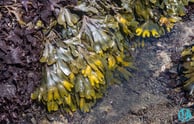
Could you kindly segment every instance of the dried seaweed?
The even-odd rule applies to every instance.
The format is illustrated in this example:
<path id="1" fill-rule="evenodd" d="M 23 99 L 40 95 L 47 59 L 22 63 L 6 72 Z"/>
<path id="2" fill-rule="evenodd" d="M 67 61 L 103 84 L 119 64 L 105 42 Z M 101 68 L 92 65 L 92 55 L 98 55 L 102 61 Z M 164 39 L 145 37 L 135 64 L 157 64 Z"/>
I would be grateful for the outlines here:
<path id="1" fill-rule="evenodd" d="M 25 26 L 21 26 L 21 24 L 24 24 L 24 20 L 20 18 L 20 22 L 19 24 L 17 18 L 14 14 L 18 13 L 22 11 L 24 12 L 22 17 L 27 16 L 31 18 L 37 18 L 36 15 L 27 15 L 23 9 L 19 1 L 16 2 L 12 1 L 0 1 L 0 12 L 1 16 L 0 23 L 0 83 L 0 95 L 0 123 L 17 123 L 21 122 L 25 120 L 21 115 L 29 113 L 29 109 L 33 105 L 29 97 L 34 88 L 39 82 L 41 77 L 40 70 L 40 65 L 38 62 L 40 57 L 41 49 L 41 42 L 39 38 L 41 38 L 41 32 L 33 29 L 29 29 Z M 15 8 L 21 11 L 17 11 L 6 13 L 8 12 L 4 6 L 9 6 L 10 8 L 14 4 Z M 31 8 L 27 10 L 29 13 L 33 11 L 37 13 L 36 9 Z M 26 6 L 31 6 L 30 4 Z"/>

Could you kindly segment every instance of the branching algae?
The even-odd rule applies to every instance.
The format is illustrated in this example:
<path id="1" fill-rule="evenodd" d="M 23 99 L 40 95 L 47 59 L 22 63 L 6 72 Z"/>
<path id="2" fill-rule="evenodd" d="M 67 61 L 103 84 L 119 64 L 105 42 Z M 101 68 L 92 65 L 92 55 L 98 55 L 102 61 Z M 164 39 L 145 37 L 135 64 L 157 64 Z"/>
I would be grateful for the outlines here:
<path id="1" fill-rule="evenodd" d="M 123 75 L 126 81 L 131 74 L 125 67 L 134 68 L 132 63 L 131 56 L 126 54 L 127 47 L 126 42 L 131 38 L 140 36 L 144 38 L 149 37 L 158 37 L 173 28 L 174 23 L 181 19 L 179 16 L 185 15 L 184 6 L 188 4 L 189 0 L 166 0 L 162 1 L 158 0 L 94 0 L 79 0 L 76 5 L 66 6 L 62 6 L 54 2 L 53 5 L 56 9 L 54 10 L 57 16 L 56 19 L 51 20 L 51 25 L 43 29 L 45 37 L 44 42 L 44 50 L 40 62 L 45 63 L 42 85 L 34 91 L 31 96 L 32 99 L 36 99 L 46 105 L 49 112 L 58 110 L 60 108 L 64 109 L 68 112 L 72 112 L 78 109 L 84 112 L 88 112 L 92 106 L 96 103 L 96 100 L 102 97 L 110 83 L 118 83 L 119 81 L 116 74 L 112 74 L 116 71 Z M 193 70 L 188 70 L 188 76 L 191 75 Z M 42 26 L 38 21 L 37 26 Z M 189 62 L 190 66 L 194 62 Z"/>

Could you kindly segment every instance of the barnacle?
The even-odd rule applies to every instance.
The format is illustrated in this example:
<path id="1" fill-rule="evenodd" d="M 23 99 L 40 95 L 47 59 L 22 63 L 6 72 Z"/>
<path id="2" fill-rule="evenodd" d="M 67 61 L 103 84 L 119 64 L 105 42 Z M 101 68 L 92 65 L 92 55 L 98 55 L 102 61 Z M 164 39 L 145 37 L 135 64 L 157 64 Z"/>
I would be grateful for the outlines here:
<path id="1" fill-rule="evenodd" d="M 183 67 L 185 70 L 183 71 L 183 75 L 186 79 L 186 81 L 184 83 L 183 87 L 191 92 L 189 93 L 192 94 L 193 94 L 194 88 L 194 45 L 192 45 L 188 47 L 183 50 L 181 54 L 183 61 Z"/>

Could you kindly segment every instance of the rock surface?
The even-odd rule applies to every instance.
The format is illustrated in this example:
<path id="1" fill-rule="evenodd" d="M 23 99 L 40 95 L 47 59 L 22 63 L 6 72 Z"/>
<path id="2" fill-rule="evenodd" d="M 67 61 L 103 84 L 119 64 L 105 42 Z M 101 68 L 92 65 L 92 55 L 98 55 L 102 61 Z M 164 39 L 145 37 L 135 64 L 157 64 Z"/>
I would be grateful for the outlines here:
<path id="1" fill-rule="evenodd" d="M 83 114 L 78 112 L 74 113 L 69 122 L 73 124 L 119 124 L 150 124 L 173 123 L 178 123 L 177 115 L 179 110 L 182 106 L 182 98 L 181 94 L 176 92 L 176 90 L 170 87 L 172 73 L 176 73 L 177 64 L 172 62 L 178 60 L 180 56 L 180 53 L 184 46 L 194 43 L 193 37 L 194 35 L 194 22 L 190 21 L 186 21 L 177 24 L 172 32 L 158 39 L 150 39 L 145 43 L 145 47 L 134 50 L 132 54 L 135 59 L 134 60 L 137 70 L 133 70 L 133 75 L 129 82 L 124 81 L 119 85 L 114 85 L 110 87 L 102 100 L 97 103 L 90 113 Z M 58 123 L 67 123 L 67 119 L 61 118 L 63 119 L 54 119 L 53 124 Z M 45 118 L 39 122 L 45 121 Z"/>

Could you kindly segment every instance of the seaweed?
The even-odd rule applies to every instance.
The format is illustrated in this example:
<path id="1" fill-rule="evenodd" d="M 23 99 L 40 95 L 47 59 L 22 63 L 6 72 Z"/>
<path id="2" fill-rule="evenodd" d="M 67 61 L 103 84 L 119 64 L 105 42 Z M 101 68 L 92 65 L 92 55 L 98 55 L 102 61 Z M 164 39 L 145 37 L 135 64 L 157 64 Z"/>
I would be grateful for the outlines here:
<path id="1" fill-rule="evenodd" d="M 181 56 L 183 58 L 181 58 L 183 65 L 182 63 L 182 67 L 183 67 L 181 76 L 182 76 L 186 79 L 183 83 L 183 89 L 188 90 L 192 96 L 194 88 L 194 45 L 189 45 L 191 46 L 188 46 L 182 51 Z"/>
<path id="2" fill-rule="evenodd" d="M 60 9 L 56 24 L 50 27 L 50 32 L 46 31 L 45 46 L 40 62 L 45 63 L 44 75 L 42 84 L 31 96 L 32 99 L 37 99 L 47 105 L 48 112 L 58 110 L 59 106 L 62 106 L 67 112 L 71 112 L 75 111 L 79 108 L 82 112 L 88 112 L 95 103 L 97 99 L 101 98 L 106 90 L 110 83 L 116 82 L 113 76 L 113 71 L 118 70 L 123 73 L 126 80 L 131 74 L 122 67 L 133 67 L 131 60 L 130 62 L 125 61 L 124 49 L 122 43 L 124 40 L 123 36 L 119 33 L 119 25 L 112 27 L 109 25 L 114 25 L 115 22 L 110 20 L 112 18 L 114 21 L 114 17 L 109 17 L 97 19 L 84 15 L 82 21 L 82 26 L 77 24 L 79 19 L 77 15 L 72 14 L 66 7 L 60 8 Z M 112 78 L 110 81 L 110 76 Z"/>
<path id="3" fill-rule="evenodd" d="M 190 2 L 194 2 L 193 0 L 167 0 L 163 1 L 159 0 L 82 0 L 53 0 L 45 1 L 19 0 L 3 1 L 0 2 L 0 38 L 2 38 L 0 45 L 0 60 L 3 64 L 7 64 L 11 66 L 6 73 L 7 65 L 3 65 L 1 72 L 3 73 L 1 79 L 4 84 L 9 77 L 13 77 L 9 81 L 12 89 L 11 93 L 16 95 L 19 100 L 15 103 L 21 103 L 22 109 L 16 111 L 24 111 L 25 105 L 28 104 L 28 108 L 31 104 L 29 96 L 35 86 L 39 87 L 31 94 L 32 100 L 36 99 L 46 105 L 49 112 L 62 108 L 70 113 L 79 109 L 84 112 L 88 112 L 98 99 L 102 98 L 107 88 L 113 83 L 119 83 L 120 72 L 127 81 L 132 74 L 127 68 L 134 69 L 132 57 L 128 51 L 130 42 L 135 38 L 143 40 L 139 42 L 134 42 L 134 46 L 144 46 L 144 38 L 145 39 L 151 37 L 157 38 L 172 30 L 175 23 L 182 20 L 180 17 L 186 15 L 185 7 Z M 184 67 L 189 70 L 185 72 L 185 76 L 189 79 L 185 84 L 185 86 L 192 84 L 192 66 L 193 62 L 186 61 Z M 39 86 L 37 84 L 39 79 L 29 68 L 35 71 L 39 71 L 38 58 L 42 52 L 40 60 L 42 64 L 42 84 Z M 11 98 L 3 94 L 0 105 L 3 106 L 3 111 L 10 107 L 10 105 L 6 105 L 7 101 L 16 102 Z M 25 83 L 20 83 L 20 67 L 25 68 L 29 75 L 25 74 L 24 79 L 29 78 L 29 82 Z M 16 112 L 12 109 L 0 119 L 5 120 L 4 117 L 17 119 Z M 28 102 L 22 101 L 22 95 L 26 98 Z M 28 98 L 23 94 L 27 91 Z M 41 42 L 44 47 L 41 52 Z M 15 68 L 17 73 L 12 73 Z M 3 99 L 4 95 L 8 100 Z M 35 69 L 30 68 L 32 65 Z M 5 88 L 10 86 L 4 85 Z M 32 79 L 36 81 L 30 81 Z"/>
<path id="4" fill-rule="evenodd" d="M 169 0 L 165 1 L 141 0 L 132 1 L 128 0 L 121 0 L 120 3 L 111 0 L 89 1 L 80 0 L 75 3 L 77 4 L 69 5 L 64 5 L 56 2 L 52 2 L 53 8 L 56 18 L 51 18 L 49 27 L 42 25 L 41 21 L 35 25 L 42 28 L 45 36 L 44 40 L 44 50 L 40 62 L 45 63 L 45 68 L 44 68 L 42 85 L 31 95 L 31 99 L 37 99 L 46 105 L 49 112 L 58 110 L 60 106 L 70 113 L 79 109 L 84 112 L 88 112 L 93 105 L 95 104 L 97 99 L 102 97 L 107 88 L 110 84 L 119 82 L 116 76 L 113 75 L 114 71 L 121 73 L 126 80 L 132 75 L 125 67 L 134 68 L 131 59 L 126 60 L 126 54 L 127 46 L 125 42 L 135 37 L 143 37 L 141 38 L 153 37 L 157 38 L 166 33 L 166 31 L 170 32 L 176 22 L 181 20 L 180 16 L 184 16 L 185 14 L 184 6 L 188 4 L 189 1 L 173 1 Z M 142 42 L 142 46 L 144 46 L 144 42 Z M 129 59 L 133 57 L 129 55 Z"/>

